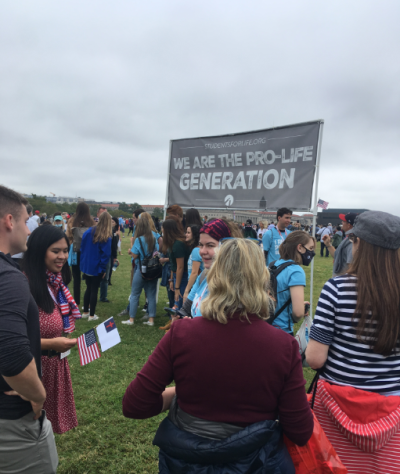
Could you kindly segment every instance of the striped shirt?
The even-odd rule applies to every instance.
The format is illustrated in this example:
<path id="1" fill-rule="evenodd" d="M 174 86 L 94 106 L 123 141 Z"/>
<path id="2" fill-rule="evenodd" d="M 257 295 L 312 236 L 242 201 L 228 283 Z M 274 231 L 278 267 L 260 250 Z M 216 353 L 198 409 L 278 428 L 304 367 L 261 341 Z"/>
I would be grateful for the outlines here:
<path id="1" fill-rule="evenodd" d="M 359 342 L 355 334 L 359 318 L 354 316 L 357 301 L 356 276 L 344 275 L 331 279 L 324 285 L 319 299 L 313 324 L 310 331 L 310 337 L 317 342 L 330 346 L 326 363 L 321 372 L 321 377 L 337 384 L 348 385 L 368 391 L 387 394 L 391 392 L 398 392 L 400 388 L 400 345 L 398 340 L 397 347 L 397 356 L 394 352 L 388 357 L 374 353 L 368 344 Z M 373 327 L 377 322 L 371 321 Z"/>

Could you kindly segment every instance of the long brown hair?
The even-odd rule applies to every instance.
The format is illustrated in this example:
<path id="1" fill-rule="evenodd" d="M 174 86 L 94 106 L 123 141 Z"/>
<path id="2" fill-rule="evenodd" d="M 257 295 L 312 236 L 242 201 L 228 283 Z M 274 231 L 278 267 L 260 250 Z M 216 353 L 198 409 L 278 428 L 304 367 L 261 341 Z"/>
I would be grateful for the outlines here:
<path id="1" fill-rule="evenodd" d="M 104 212 L 100 215 L 99 220 L 94 232 L 93 239 L 93 243 L 102 242 L 106 242 L 112 235 L 111 215 L 107 212 Z"/>
<path id="2" fill-rule="evenodd" d="M 361 343 L 368 344 L 375 353 L 385 356 L 391 355 L 399 342 L 400 334 L 400 250 L 387 249 L 373 245 L 359 238 L 359 245 L 347 273 L 357 275 L 357 303 L 354 315 L 359 318 L 357 329 L 357 338 Z"/>
<path id="3" fill-rule="evenodd" d="M 163 249 L 162 251 L 164 254 L 171 250 L 173 245 L 175 241 L 180 241 L 186 243 L 185 236 L 182 227 L 178 225 L 175 219 L 166 219 L 163 223 Z"/>
<path id="4" fill-rule="evenodd" d="M 146 212 L 144 212 L 140 214 L 140 219 L 147 219 L 147 220 L 152 231 L 156 232 L 157 234 L 157 231 L 155 227 L 154 222 L 150 214 Z"/>
<path id="5" fill-rule="evenodd" d="M 96 224 L 90 214 L 90 209 L 88 205 L 84 202 L 81 202 L 77 205 L 75 214 L 72 220 L 72 227 L 91 227 Z"/>
<path id="6" fill-rule="evenodd" d="M 138 237 L 144 236 L 149 254 L 155 245 L 155 238 L 152 232 L 151 228 L 150 223 L 147 218 L 142 216 L 147 213 L 141 213 L 137 221 L 136 226 L 134 243 Z"/>
<path id="7" fill-rule="evenodd" d="M 295 263 L 300 264 L 302 263 L 302 259 L 300 254 L 297 249 L 297 246 L 300 244 L 304 246 L 308 244 L 311 239 L 315 242 L 314 238 L 304 231 L 292 231 L 286 238 L 279 247 L 279 252 L 281 259 L 286 260 L 293 260 Z"/>

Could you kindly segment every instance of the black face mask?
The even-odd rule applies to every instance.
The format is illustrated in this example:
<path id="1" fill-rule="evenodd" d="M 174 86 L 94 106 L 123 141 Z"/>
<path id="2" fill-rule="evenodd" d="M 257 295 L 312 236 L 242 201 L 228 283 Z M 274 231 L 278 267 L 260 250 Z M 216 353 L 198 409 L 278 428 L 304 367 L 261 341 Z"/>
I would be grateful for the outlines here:
<path id="1" fill-rule="evenodd" d="M 304 254 L 301 254 L 302 259 L 302 263 L 304 266 L 308 266 L 311 262 L 315 255 L 315 252 L 305 248 L 305 250 L 306 250 Z"/>

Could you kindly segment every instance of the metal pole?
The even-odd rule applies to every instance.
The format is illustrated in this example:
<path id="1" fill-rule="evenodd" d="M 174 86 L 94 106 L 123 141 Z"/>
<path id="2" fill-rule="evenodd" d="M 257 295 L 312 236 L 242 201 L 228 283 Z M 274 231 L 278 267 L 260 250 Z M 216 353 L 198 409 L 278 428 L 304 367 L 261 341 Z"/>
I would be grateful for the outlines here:
<path id="1" fill-rule="evenodd" d="M 324 121 L 320 121 L 320 127 L 318 140 L 318 144 L 316 164 L 315 184 L 314 191 L 314 198 L 313 221 L 313 230 L 312 234 L 315 240 L 315 233 L 317 213 L 318 207 L 317 209 L 318 197 L 318 189 L 320 162 L 321 148 L 323 133 L 323 129 Z M 310 289 L 310 315 L 313 316 L 313 297 L 314 263 L 314 258 L 311 263 Z"/>
<path id="2" fill-rule="evenodd" d="M 165 200 L 164 213 L 163 220 L 165 220 L 166 216 L 166 212 L 168 205 L 169 190 L 170 176 L 170 169 L 172 157 L 172 140 L 170 140 L 170 150 L 168 163 L 167 178 L 166 195 Z"/>

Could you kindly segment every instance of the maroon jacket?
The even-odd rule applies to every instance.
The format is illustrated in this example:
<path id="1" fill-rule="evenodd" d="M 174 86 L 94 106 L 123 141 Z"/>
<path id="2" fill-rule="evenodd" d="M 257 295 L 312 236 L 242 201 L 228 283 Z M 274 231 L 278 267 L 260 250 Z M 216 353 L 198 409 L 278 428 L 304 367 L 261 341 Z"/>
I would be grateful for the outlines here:
<path id="1" fill-rule="evenodd" d="M 123 412 L 125 416 L 137 419 L 149 418 L 160 413 L 162 408 L 162 392 L 174 379 L 176 386 L 178 405 L 189 414 L 206 420 L 229 423 L 245 427 L 258 421 L 279 419 L 286 435 L 296 444 L 305 444 L 313 432 L 313 417 L 306 398 L 302 368 L 298 344 L 295 339 L 279 329 L 273 327 L 254 315 L 249 315 L 251 324 L 235 315 L 226 325 L 199 317 L 192 320 L 181 320 L 174 322 L 171 329 L 162 339 L 142 369 L 128 387 L 123 400 Z"/>

